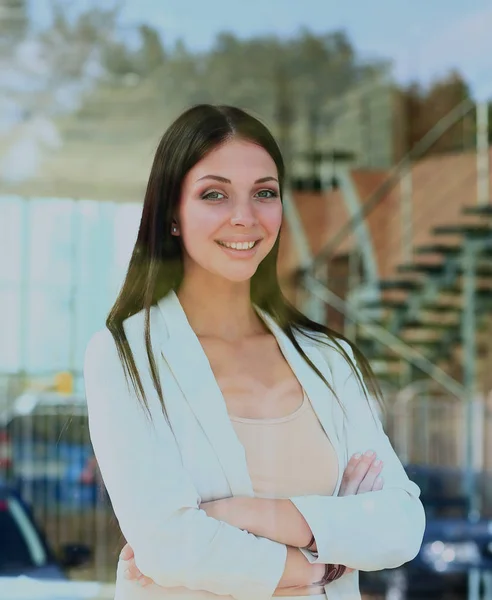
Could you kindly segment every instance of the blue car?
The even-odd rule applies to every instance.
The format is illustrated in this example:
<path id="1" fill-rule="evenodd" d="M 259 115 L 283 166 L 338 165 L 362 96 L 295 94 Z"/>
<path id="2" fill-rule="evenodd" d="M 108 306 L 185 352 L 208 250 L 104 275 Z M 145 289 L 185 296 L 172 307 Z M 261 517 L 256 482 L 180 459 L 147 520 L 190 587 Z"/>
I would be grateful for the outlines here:
<path id="1" fill-rule="evenodd" d="M 66 569 L 76 567 L 87 563 L 92 553 L 86 546 L 73 544 L 64 546 L 61 551 L 61 556 L 57 557 L 51 548 L 42 532 L 35 522 L 28 506 L 16 491 L 0 482 L 0 577 L 18 577 L 22 575 L 38 579 L 67 580 Z"/>
<path id="2" fill-rule="evenodd" d="M 26 393 L 16 399 L 8 411 L 0 415 L 1 455 L 8 457 L 8 462 L 3 465 L 4 478 L 19 491 L 23 498 L 33 506 L 45 506 L 46 511 L 78 512 L 92 508 L 105 496 L 102 483 L 97 477 L 92 448 L 89 437 L 88 420 L 86 401 L 83 395 L 67 395 L 45 391 Z M 0 463 L 0 475 L 3 468 Z"/>
<path id="3" fill-rule="evenodd" d="M 449 593 L 464 593 L 468 587 L 468 570 L 475 568 L 481 573 L 492 572 L 492 521 L 482 518 L 472 522 L 467 518 L 468 510 L 468 501 L 463 492 L 464 471 L 458 469 L 432 466 L 408 465 L 406 469 L 408 475 L 421 489 L 421 498 L 426 514 L 426 529 L 420 552 L 414 560 L 397 569 L 360 573 L 360 587 L 366 593 L 387 593 L 389 588 L 405 589 L 408 598 L 439 598 Z M 479 489 L 484 482 L 479 480 Z"/>

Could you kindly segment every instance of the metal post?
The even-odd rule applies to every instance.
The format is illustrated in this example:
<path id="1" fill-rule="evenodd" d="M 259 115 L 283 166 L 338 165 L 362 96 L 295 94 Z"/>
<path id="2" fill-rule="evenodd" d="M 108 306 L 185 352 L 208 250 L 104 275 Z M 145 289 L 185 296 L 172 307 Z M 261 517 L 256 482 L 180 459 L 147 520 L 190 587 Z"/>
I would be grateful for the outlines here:
<path id="1" fill-rule="evenodd" d="M 489 112 L 488 102 L 484 102 L 477 103 L 477 132 L 476 136 L 477 152 L 477 201 L 479 205 L 484 205 L 490 203 L 490 191 L 489 187 L 490 175 L 489 145 L 488 140 L 489 120 L 488 116 Z"/>
<path id="2" fill-rule="evenodd" d="M 350 302 L 354 307 L 358 308 L 358 299 L 357 294 L 361 283 L 360 278 L 360 260 L 359 249 L 357 245 L 355 245 L 350 251 L 348 257 L 348 285 L 347 296 Z M 345 336 L 352 340 L 355 340 L 357 332 L 357 322 L 347 318 L 345 320 L 344 332 Z"/>
<path id="3" fill-rule="evenodd" d="M 462 318 L 463 362 L 463 381 L 466 392 L 466 450 L 465 454 L 466 460 L 466 486 L 469 502 L 469 516 L 472 520 L 477 517 L 478 508 L 474 482 L 474 437 L 473 432 L 474 428 L 473 407 L 476 394 L 476 312 L 475 308 L 476 300 L 475 296 L 476 286 L 476 249 L 472 240 L 465 240 L 464 247 L 464 259 L 463 304 L 464 308 Z"/>
<path id="4" fill-rule="evenodd" d="M 31 209 L 31 201 L 27 198 L 21 198 L 21 220 L 19 236 L 20 242 L 21 269 L 20 286 L 20 344 L 19 369 L 21 376 L 21 380 L 22 392 L 27 382 L 28 364 L 29 331 L 30 313 L 29 309 L 30 295 L 30 243 L 31 233 L 30 229 Z"/>
<path id="5" fill-rule="evenodd" d="M 410 263 L 412 259 L 413 233 L 413 192 L 412 169 L 412 164 L 408 160 L 408 165 L 403 174 L 400 183 L 400 211 L 401 217 L 402 263 Z"/>
<path id="6" fill-rule="evenodd" d="M 78 278 L 80 273 L 80 266 L 78 260 L 78 251 L 80 235 L 80 223 L 79 204 L 76 200 L 72 200 L 71 205 L 71 243 L 69 259 L 71 263 L 71 277 L 69 295 L 69 344 L 68 369 L 72 375 L 72 379 L 75 385 L 77 366 L 77 291 Z"/>
<path id="7" fill-rule="evenodd" d="M 475 521 L 479 516 L 479 509 L 476 491 L 476 485 L 474 453 L 474 438 L 473 434 L 474 424 L 474 405 L 476 385 L 476 323 L 475 316 L 476 264 L 476 249 L 472 240 L 466 239 L 464 243 L 464 253 L 463 312 L 461 324 L 462 328 L 463 354 L 463 381 L 466 392 L 466 430 L 465 441 L 466 445 L 465 452 L 465 487 L 468 500 L 468 520 Z M 479 571 L 473 568 L 468 571 L 468 600 L 479 600 Z"/>

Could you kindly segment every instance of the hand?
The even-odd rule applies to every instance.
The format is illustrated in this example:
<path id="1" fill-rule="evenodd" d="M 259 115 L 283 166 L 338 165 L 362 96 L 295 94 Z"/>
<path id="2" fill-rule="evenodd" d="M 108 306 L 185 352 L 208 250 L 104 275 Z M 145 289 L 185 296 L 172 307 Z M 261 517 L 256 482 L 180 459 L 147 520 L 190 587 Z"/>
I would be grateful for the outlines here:
<path id="1" fill-rule="evenodd" d="M 340 497 L 352 495 L 356 495 L 372 491 L 378 491 L 382 489 L 384 482 L 381 473 L 383 466 L 382 460 L 376 464 L 377 456 L 374 452 L 370 455 L 368 451 L 362 455 L 359 453 L 352 456 L 348 463 L 344 472 L 338 496 Z M 345 573 L 353 572 L 355 569 L 347 567 Z M 310 550 L 318 551 L 315 543 L 314 543 Z"/>
<path id="2" fill-rule="evenodd" d="M 353 455 L 348 463 L 344 472 L 338 496 L 343 496 L 356 495 L 372 491 L 380 491 L 383 487 L 383 479 L 380 474 L 383 467 L 382 461 L 377 462 L 377 457 L 375 453 L 367 454 L 373 451 L 367 451 L 364 455 L 359 454 Z"/>
<path id="3" fill-rule="evenodd" d="M 123 548 L 120 554 L 120 559 L 126 562 L 124 574 L 126 579 L 133 580 L 137 580 L 139 584 L 144 587 L 155 582 L 152 579 L 143 575 L 136 566 L 134 558 L 134 553 L 132 547 L 127 543 Z"/>
<path id="4" fill-rule="evenodd" d="M 382 489 L 384 484 L 382 476 L 380 474 L 383 467 L 382 461 L 376 464 L 377 458 L 376 453 L 368 454 L 369 451 L 362 455 L 359 453 L 352 456 L 348 463 L 344 472 L 338 496 L 343 496 L 356 495 L 372 491 L 378 491 Z M 347 567 L 346 574 L 355 570 Z"/>

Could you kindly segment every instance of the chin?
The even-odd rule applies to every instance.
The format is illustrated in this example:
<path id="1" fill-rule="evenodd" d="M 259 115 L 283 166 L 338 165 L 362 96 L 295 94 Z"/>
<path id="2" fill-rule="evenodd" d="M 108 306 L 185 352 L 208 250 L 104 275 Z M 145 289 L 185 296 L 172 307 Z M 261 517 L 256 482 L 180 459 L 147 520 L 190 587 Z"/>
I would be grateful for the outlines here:
<path id="1" fill-rule="evenodd" d="M 233 268 L 225 270 L 216 271 L 216 274 L 229 281 L 236 283 L 240 283 L 248 281 L 253 277 L 256 272 L 258 265 L 257 265 L 246 268 Z"/>

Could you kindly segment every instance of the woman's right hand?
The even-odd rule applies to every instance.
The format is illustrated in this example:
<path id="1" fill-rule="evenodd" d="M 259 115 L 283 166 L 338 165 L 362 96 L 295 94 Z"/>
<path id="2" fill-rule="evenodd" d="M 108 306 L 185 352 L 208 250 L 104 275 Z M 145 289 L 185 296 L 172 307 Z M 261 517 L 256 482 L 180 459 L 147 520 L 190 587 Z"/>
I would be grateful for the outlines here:
<path id="1" fill-rule="evenodd" d="M 344 472 L 338 496 L 343 496 L 356 495 L 372 491 L 378 491 L 382 489 L 384 482 L 381 473 L 384 464 L 378 459 L 376 454 L 372 450 L 368 450 L 362 455 L 359 453 L 352 456 L 348 463 Z"/>
<path id="2" fill-rule="evenodd" d="M 376 454 L 369 449 L 366 453 L 362 454 L 359 453 L 352 456 L 348 463 L 344 472 L 338 496 L 343 496 L 356 495 L 373 491 L 378 491 L 382 489 L 384 482 L 381 473 L 384 464 L 378 459 Z M 345 573 L 353 572 L 355 569 L 347 567 Z"/>

